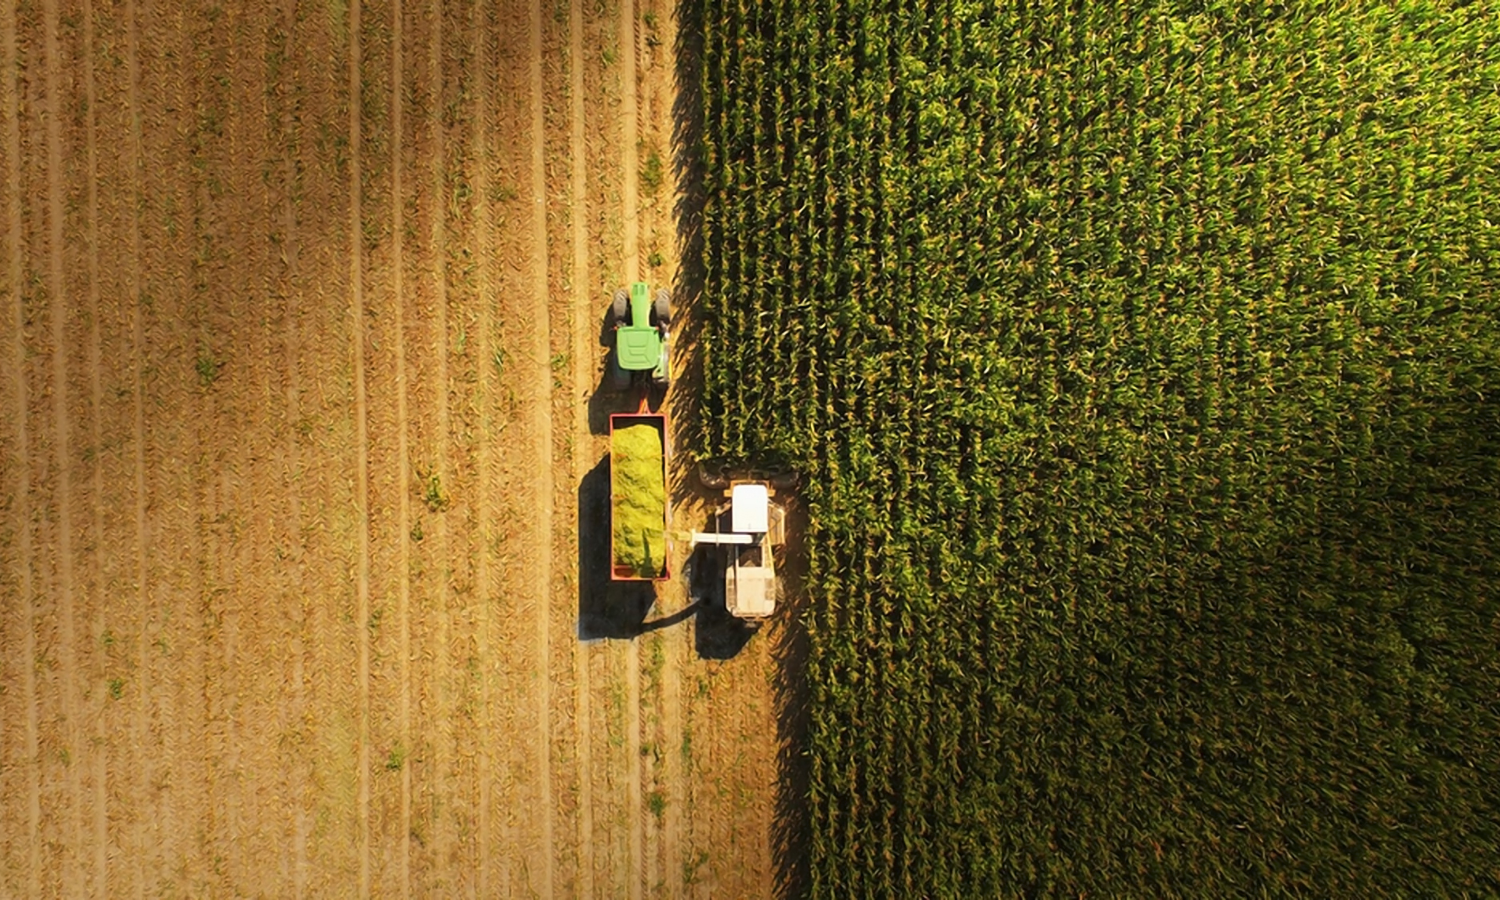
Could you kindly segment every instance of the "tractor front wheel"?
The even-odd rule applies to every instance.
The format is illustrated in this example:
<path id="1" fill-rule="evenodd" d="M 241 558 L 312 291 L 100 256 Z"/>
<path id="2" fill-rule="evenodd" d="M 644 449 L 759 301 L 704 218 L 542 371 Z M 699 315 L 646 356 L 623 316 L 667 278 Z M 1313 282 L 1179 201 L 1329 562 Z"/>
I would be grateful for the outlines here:
<path id="1" fill-rule="evenodd" d="M 614 322 L 618 326 L 624 326 L 628 324 L 629 310 L 629 294 L 627 290 L 622 288 L 617 290 L 614 294 L 612 300 L 611 312 Z"/>
<path id="2" fill-rule="evenodd" d="M 658 326 L 665 326 L 670 323 L 671 313 L 670 293 L 668 289 L 662 288 L 655 293 L 653 312 L 654 311 Z"/>

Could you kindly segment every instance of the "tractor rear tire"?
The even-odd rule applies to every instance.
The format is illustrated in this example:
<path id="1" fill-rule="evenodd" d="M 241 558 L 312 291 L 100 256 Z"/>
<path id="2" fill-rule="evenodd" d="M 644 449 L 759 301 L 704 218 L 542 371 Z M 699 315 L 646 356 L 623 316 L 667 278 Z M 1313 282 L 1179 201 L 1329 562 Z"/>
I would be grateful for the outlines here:
<path id="1" fill-rule="evenodd" d="M 631 383 L 631 374 L 623 369 L 619 363 L 614 351 L 610 351 L 605 378 L 605 387 L 607 391 L 615 393 L 622 393 L 630 389 Z"/>
<path id="2" fill-rule="evenodd" d="M 664 391 L 670 387 L 670 372 L 671 368 L 670 357 L 670 341 L 663 335 L 661 343 L 662 366 L 665 370 L 664 374 L 657 376 L 653 370 L 652 383 L 657 389 Z"/>
<path id="3" fill-rule="evenodd" d="M 628 325 L 629 309 L 629 291 L 623 288 L 618 290 L 613 294 L 611 312 L 614 322 L 618 326 Z"/>
<path id="4" fill-rule="evenodd" d="M 654 311 L 658 326 L 665 326 L 669 324 L 671 319 L 671 312 L 670 291 L 665 288 L 659 288 L 655 295 L 654 302 Z"/>

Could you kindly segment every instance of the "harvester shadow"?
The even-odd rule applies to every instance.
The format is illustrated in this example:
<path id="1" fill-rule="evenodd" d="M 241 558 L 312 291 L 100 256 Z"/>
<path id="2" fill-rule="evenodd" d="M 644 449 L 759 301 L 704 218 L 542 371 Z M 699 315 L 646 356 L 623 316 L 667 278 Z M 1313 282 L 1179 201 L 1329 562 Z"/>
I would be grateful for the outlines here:
<path id="1" fill-rule="evenodd" d="M 685 563 L 685 572 L 689 593 L 697 612 L 694 628 L 694 642 L 697 655 L 703 659 L 723 660 L 732 658 L 740 652 L 755 632 L 754 628 L 730 614 L 725 607 L 723 595 L 723 571 L 720 552 L 714 547 L 702 545 L 696 547 Z"/>
<path id="2" fill-rule="evenodd" d="M 655 588 L 652 582 L 615 582 L 610 579 L 610 520 L 609 503 L 610 483 L 609 460 L 607 455 L 584 476 L 578 488 L 578 573 L 579 595 L 578 632 L 580 640 L 617 639 L 632 639 L 643 633 L 646 616 L 655 602 Z"/>

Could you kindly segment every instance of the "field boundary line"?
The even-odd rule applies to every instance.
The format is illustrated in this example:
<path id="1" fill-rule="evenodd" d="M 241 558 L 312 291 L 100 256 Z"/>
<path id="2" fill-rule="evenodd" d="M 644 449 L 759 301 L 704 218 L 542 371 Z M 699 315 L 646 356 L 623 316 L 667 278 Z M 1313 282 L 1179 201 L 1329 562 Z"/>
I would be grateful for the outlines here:
<path id="1" fill-rule="evenodd" d="M 536 563 L 533 569 L 533 591 L 537 613 L 536 631 L 539 665 L 535 695 L 537 739 L 542 864 L 537 892 L 544 897 L 552 897 L 554 884 L 553 821 L 556 798 L 552 796 L 550 706 L 551 702 L 549 621 L 551 604 L 553 492 L 552 465 L 552 427 L 550 401 L 550 320 L 544 313 L 532 335 L 535 376 L 527 381 L 533 388 L 529 406 L 530 429 L 538 475 L 535 532 L 539 536 Z M 542 69 L 543 47 L 543 13 L 541 0 L 532 0 L 530 7 L 529 73 L 532 147 L 531 172 L 533 267 L 531 278 L 538 296 L 547 296 L 548 287 L 546 203 L 544 83 Z"/>
<path id="2" fill-rule="evenodd" d="M 26 620 L 23 639 L 24 657 L 21 665 L 26 699 L 26 768 L 30 775 L 27 805 L 27 896 L 41 895 L 40 776 L 38 702 L 35 665 L 36 650 L 30 452 L 25 364 L 24 315 L 21 287 L 24 267 L 23 234 L 20 194 L 20 170 L 19 105 L 17 81 L 17 47 L 16 0 L 10 0 L 4 6 L 4 18 L 0 25 L 0 42 L 3 46 L 7 157 L 8 229 L 10 233 L 10 274 L 14 360 L 11 373 L 20 458 L 17 468 L 20 478 L 17 503 L 20 521 L 22 607 Z"/>
<path id="3" fill-rule="evenodd" d="M 583 316 L 572 327 L 574 431 L 571 466 L 574 483 L 580 483 L 585 473 L 583 450 L 591 445 L 587 400 L 592 381 L 588 340 L 591 312 L 587 242 L 587 162 L 584 64 L 584 14 L 582 0 L 569 0 L 569 50 L 570 146 L 572 205 L 570 212 L 574 314 Z M 593 897 L 593 815 L 589 656 L 588 647 L 580 640 L 574 639 L 574 732 L 578 771 L 578 835 L 579 897 Z M 579 590 L 583 590 L 580 572 Z"/>
<path id="4" fill-rule="evenodd" d="M 94 55 L 94 21 L 92 0 L 83 0 L 84 79 L 86 100 L 88 245 L 88 306 L 90 321 L 90 387 L 92 412 L 90 438 L 93 454 L 91 479 L 94 546 L 95 589 L 97 593 L 93 634 L 102 636 L 106 627 L 103 574 L 99 556 L 104 545 L 102 432 L 101 345 L 99 317 L 99 270 L 97 144 L 97 113 Z M 108 896 L 106 754 L 102 744 L 92 748 L 94 855 L 97 895 Z M 108 696 L 106 679 L 101 676 L 96 679 L 95 691 L 100 699 Z M 96 726 L 103 714 L 102 705 L 95 719 Z"/>
<path id="5" fill-rule="evenodd" d="M 370 581 L 367 405 L 364 362 L 365 322 L 362 287 L 361 166 L 360 0 L 352 0 L 349 5 L 349 61 L 348 65 L 350 152 L 350 264 L 352 320 L 353 381 L 356 423 L 357 502 L 359 526 L 359 547 L 356 626 L 358 635 L 358 746 L 357 751 L 358 787 L 359 870 L 358 896 L 364 898 L 370 895 L 369 748 L 369 672 L 370 638 L 368 627 Z"/>
<path id="6" fill-rule="evenodd" d="M 405 352 L 403 187 L 402 182 L 402 152 L 403 128 L 402 79 L 403 19 L 402 0 L 392 0 L 393 25 L 391 98 L 392 114 L 392 197 L 394 344 L 396 375 L 398 491 L 399 495 L 398 530 L 399 678 L 400 682 L 399 739 L 403 752 L 410 753 L 410 541 L 411 515 L 409 469 L 407 385 Z M 400 878 L 402 899 L 410 897 L 411 767 L 404 763 L 401 768 L 400 807 Z"/>
<path id="7" fill-rule="evenodd" d="M 64 734 L 70 755 L 81 750 L 75 682 L 77 654 L 74 617 L 75 585 L 71 505 L 72 488 L 67 401 L 66 303 L 63 218 L 61 125 L 59 15 L 57 0 L 44 0 L 44 28 L 45 86 L 48 112 L 46 126 L 48 201 L 49 298 L 52 353 L 53 456 L 57 467 L 58 586 L 63 700 Z M 69 765 L 67 779 L 71 803 L 68 817 L 72 834 L 73 852 L 62 851 L 64 893 L 78 897 L 82 892 L 76 857 L 82 845 L 82 790 L 77 767 Z"/>

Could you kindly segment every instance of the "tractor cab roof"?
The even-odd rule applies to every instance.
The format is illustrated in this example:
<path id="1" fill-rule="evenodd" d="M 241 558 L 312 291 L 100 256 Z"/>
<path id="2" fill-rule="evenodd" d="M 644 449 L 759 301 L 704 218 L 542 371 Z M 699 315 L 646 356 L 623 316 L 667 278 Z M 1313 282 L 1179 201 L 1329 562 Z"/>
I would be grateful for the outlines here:
<path id="1" fill-rule="evenodd" d="M 661 359 L 661 336 L 655 327 L 625 326 L 615 330 L 616 352 L 620 367 L 627 371 L 645 371 L 655 369 Z"/>

